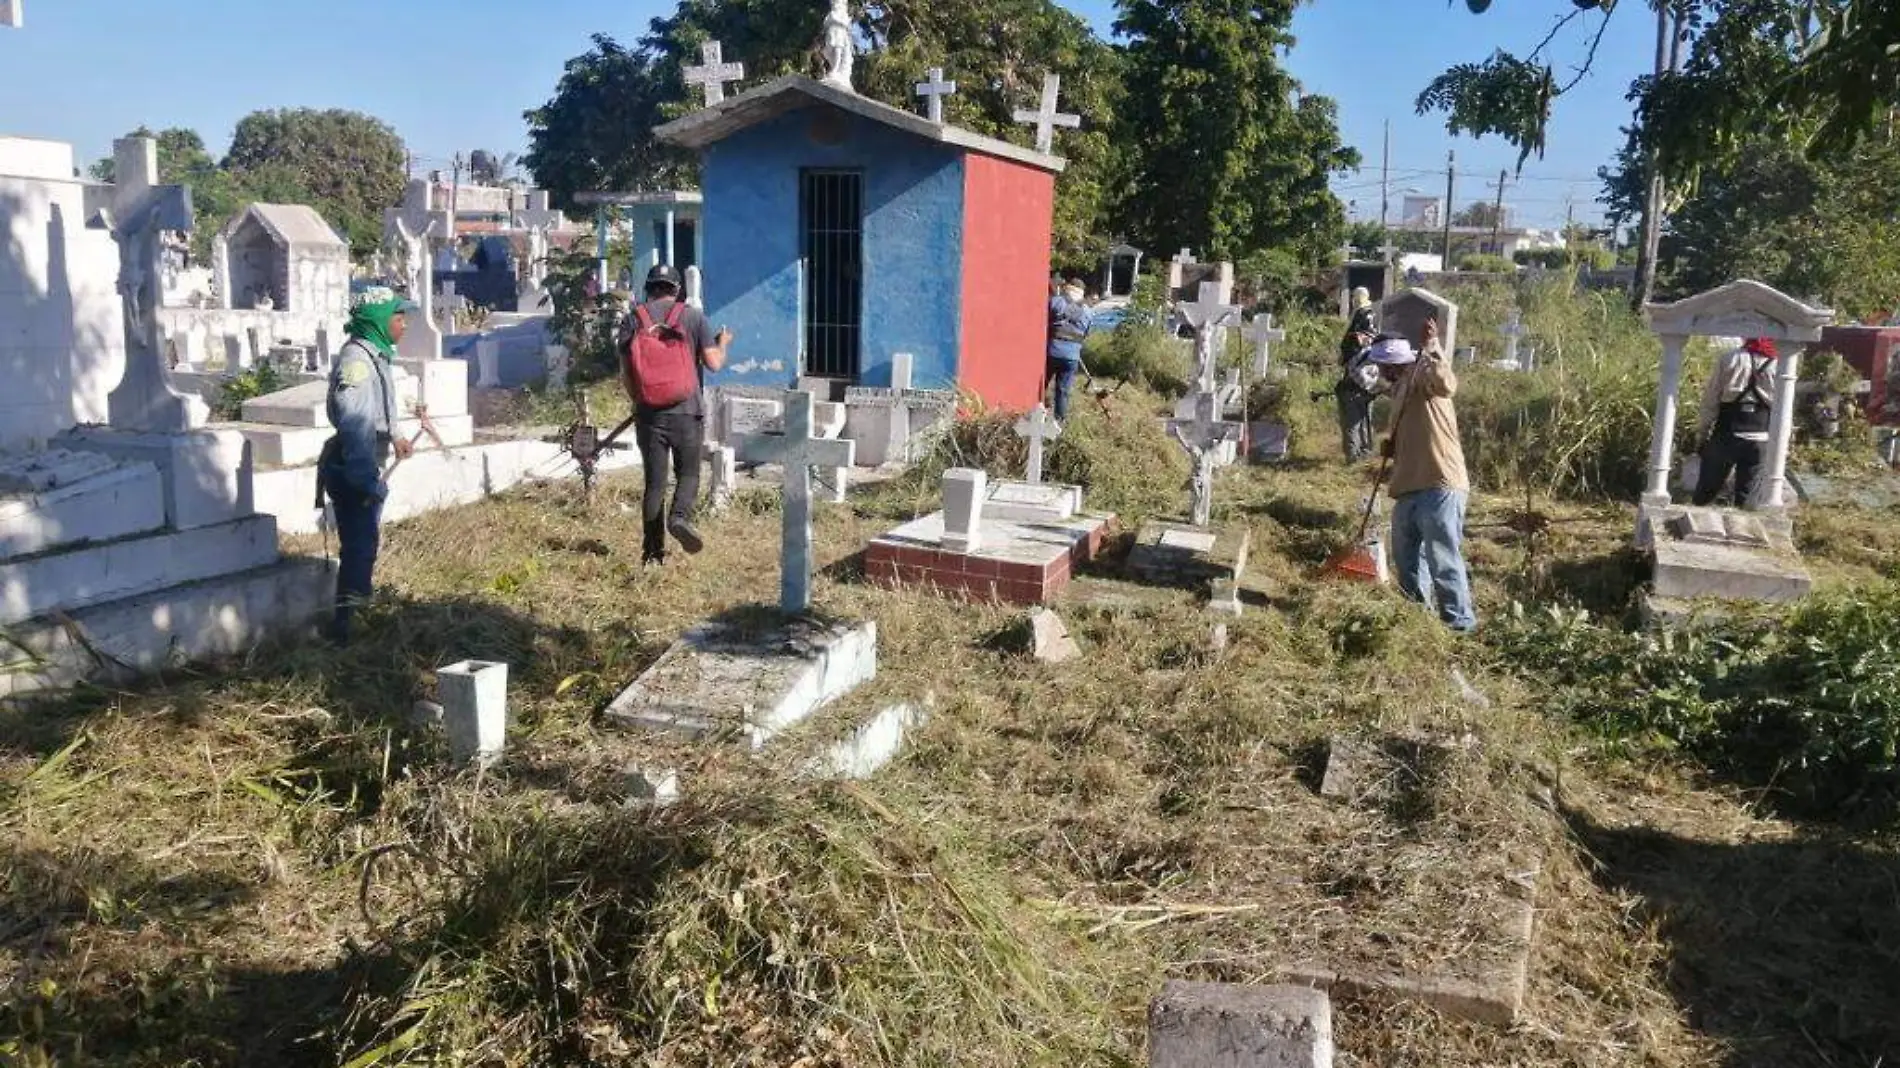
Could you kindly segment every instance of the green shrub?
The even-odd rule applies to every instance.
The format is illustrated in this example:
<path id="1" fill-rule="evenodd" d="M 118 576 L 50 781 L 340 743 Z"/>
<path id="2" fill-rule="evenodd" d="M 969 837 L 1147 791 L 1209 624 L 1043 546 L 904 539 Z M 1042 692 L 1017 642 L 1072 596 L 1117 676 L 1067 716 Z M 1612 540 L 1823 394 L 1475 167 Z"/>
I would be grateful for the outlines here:
<path id="1" fill-rule="evenodd" d="M 227 380 L 218 395 L 217 401 L 213 406 L 213 418 L 218 421 L 238 421 L 242 419 L 242 405 L 248 400 L 274 393 L 287 388 L 289 384 L 273 364 L 265 362 L 256 365 Z"/>
<path id="2" fill-rule="evenodd" d="M 1900 612 L 1900 586 L 1888 583 L 1815 598 L 1789 610 L 1745 613 L 1678 631 L 1634 635 L 1594 623 L 1583 613 L 1554 608 L 1535 613 L 1519 608 L 1493 625 L 1487 639 L 1509 667 L 1546 683 L 1556 708 L 1628 748 L 1678 750 L 1747 785 L 1769 788 L 1797 811 L 1832 813 L 1883 781 L 1891 783 L 1900 746 Z"/>
<path id="3" fill-rule="evenodd" d="M 1462 257 L 1458 262 L 1459 271 L 1478 273 L 1510 273 L 1515 271 L 1515 265 L 1508 259 L 1500 255 L 1488 254 L 1473 254 Z"/>

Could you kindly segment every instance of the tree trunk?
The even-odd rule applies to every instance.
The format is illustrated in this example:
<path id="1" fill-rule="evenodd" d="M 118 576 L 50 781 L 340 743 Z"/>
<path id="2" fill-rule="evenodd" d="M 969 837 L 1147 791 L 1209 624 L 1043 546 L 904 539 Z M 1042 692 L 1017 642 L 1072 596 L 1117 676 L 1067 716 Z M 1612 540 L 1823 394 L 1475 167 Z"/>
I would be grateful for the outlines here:
<path id="1" fill-rule="evenodd" d="M 1647 154 L 1649 183 L 1641 217 L 1641 228 L 1636 274 L 1631 291 L 1632 308 L 1638 312 L 1653 298 L 1659 248 L 1664 188 L 1659 151 L 1652 145 Z M 1667 0 L 1655 0 L 1657 16 L 1657 30 L 1654 72 L 1659 79 L 1670 67 L 1670 13 Z"/>

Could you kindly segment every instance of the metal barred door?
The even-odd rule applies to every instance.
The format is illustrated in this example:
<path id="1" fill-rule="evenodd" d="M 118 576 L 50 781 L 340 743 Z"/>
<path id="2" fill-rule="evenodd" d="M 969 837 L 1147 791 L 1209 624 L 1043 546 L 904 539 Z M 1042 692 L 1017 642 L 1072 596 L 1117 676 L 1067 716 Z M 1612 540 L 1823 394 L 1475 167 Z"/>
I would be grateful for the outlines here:
<path id="1" fill-rule="evenodd" d="M 803 258 L 804 372 L 807 376 L 858 380 L 862 331 L 863 175 L 860 171 L 806 170 L 801 173 L 802 254 Z"/>

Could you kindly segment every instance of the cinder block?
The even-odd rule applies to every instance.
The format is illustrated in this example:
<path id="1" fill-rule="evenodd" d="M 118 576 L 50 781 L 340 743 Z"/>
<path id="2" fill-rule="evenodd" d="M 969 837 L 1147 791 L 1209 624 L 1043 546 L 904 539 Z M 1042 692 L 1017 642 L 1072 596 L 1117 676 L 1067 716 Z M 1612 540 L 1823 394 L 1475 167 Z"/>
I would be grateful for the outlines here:
<path id="1" fill-rule="evenodd" d="M 1246 986 L 1170 981 L 1151 1005 L 1149 1016 L 1150 1068 L 1331 1068 L 1334 1055 L 1330 1001 L 1326 994 L 1306 986 Z"/>

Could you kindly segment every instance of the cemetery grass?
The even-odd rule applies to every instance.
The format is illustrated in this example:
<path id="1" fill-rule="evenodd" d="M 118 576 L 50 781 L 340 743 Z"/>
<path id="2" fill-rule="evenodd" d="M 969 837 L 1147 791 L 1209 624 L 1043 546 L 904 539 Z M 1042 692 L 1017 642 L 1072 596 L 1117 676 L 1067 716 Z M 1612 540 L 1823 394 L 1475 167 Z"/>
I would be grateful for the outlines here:
<path id="1" fill-rule="evenodd" d="M 690 624 L 775 599 L 778 520 L 774 495 L 755 486 L 706 528 L 709 551 L 652 573 L 638 570 L 638 486 L 610 477 L 588 509 L 562 484 L 390 528 L 380 603 L 351 651 L 293 648 L 0 720 L 0 809 L 8 904 L 0 904 L 0 1059 L 19 1064 L 1140 1064 L 1145 1003 L 1165 977 L 1260 981 L 1301 960 L 1470 975 L 1501 963 L 1495 908 L 1534 880 L 1538 924 L 1522 1021 L 1502 1030 L 1387 997 L 1345 998 L 1336 1010 L 1343 1064 L 1736 1066 L 1859 1063 L 1898 1045 L 1877 920 L 1900 866 L 1883 831 L 1777 817 L 1759 784 L 1733 783 L 1662 747 L 1631 747 L 1552 712 L 1552 685 L 1487 642 L 1455 639 L 1387 592 L 1313 581 L 1312 569 L 1346 538 L 1366 474 L 1339 466 L 1318 431 L 1285 468 L 1223 473 L 1216 518 L 1255 528 L 1248 611 L 1218 657 L 1194 597 L 1132 588 L 1107 568 L 1081 585 L 1120 594 L 1062 608 L 1088 656 L 1060 668 L 1036 664 L 1008 648 L 1018 611 L 865 587 L 853 558 L 868 538 L 935 502 L 929 472 L 950 463 L 1015 464 L 1018 441 L 987 422 L 963 429 L 921 470 L 819 515 L 820 607 L 880 624 L 880 678 L 765 755 L 677 745 L 604 727 L 599 710 Z M 1470 550 L 1486 618 L 1562 602 L 1615 622 L 1633 605 L 1628 509 L 1576 492 L 1528 502 L 1556 522 L 1532 540 L 1508 526 L 1474 529 Z M 1099 409 L 1089 400 L 1048 459 L 1053 475 L 1088 478 L 1092 506 L 1120 511 L 1124 530 L 1178 507 L 1186 468 L 1155 426 L 1156 400 L 1131 387 Z M 492 773 L 447 772 L 439 738 L 409 722 L 437 667 L 472 655 L 511 663 L 511 756 Z M 795 762 L 862 711 L 931 693 L 936 713 L 896 766 L 860 785 L 800 782 Z M 1891 580 L 1891 518 L 1836 509 L 1805 518 L 1811 563 L 1831 591 Z M 1329 737 L 1391 743 L 1422 734 L 1451 743 L 1445 753 L 1394 764 L 1389 784 L 1358 805 L 1315 796 Z M 686 800 L 653 814 L 621 808 L 627 764 L 679 768 Z M 1474 526 L 1527 509 L 1515 481 L 1474 501 Z M 1455 665 L 1485 699 L 1473 702 L 1449 675 Z"/>

